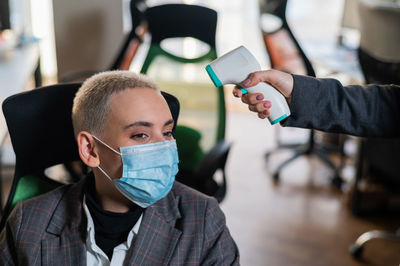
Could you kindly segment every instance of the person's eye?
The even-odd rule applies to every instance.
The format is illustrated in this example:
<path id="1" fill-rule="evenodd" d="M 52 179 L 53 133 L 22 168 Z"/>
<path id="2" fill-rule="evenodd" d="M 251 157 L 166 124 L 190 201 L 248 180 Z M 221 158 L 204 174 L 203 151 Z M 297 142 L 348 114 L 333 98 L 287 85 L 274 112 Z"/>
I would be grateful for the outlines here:
<path id="1" fill-rule="evenodd" d="M 168 132 L 164 132 L 163 135 L 168 138 L 173 138 L 173 134 L 172 131 L 166 131 Z"/>
<path id="2" fill-rule="evenodd" d="M 147 138 L 148 137 L 147 134 L 143 133 L 138 133 L 140 134 L 135 134 L 131 136 L 131 139 L 138 140 L 143 140 Z"/>

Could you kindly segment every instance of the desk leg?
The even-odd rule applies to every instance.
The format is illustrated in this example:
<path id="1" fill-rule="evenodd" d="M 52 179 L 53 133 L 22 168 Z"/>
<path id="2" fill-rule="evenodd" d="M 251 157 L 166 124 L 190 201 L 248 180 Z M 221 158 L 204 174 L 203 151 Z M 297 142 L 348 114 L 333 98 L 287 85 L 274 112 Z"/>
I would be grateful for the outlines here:
<path id="1" fill-rule="evenodd" d="M 354 189 L 351 200 L 351 209 L 353 214 L 357 216 L 361 215 L 362 214 L 362 210 L 360 210 L 361 192 L 360 194 L 359 187 L 359 182 L 360 184 L 362 177 L 363 179 L 364 161 L 365 145 L 363 139 L 359 139 L 359 145 L 357 154 L 356 165 L 356 172 L 354 186 L 353 190 Z"/>
<path id="2" fill-rule="evenodd" d="M 41 87 L 42 85 L 42 77 L 40 67 L 40 57 L 38 60 L 37 66 L 34 73 L 35 85 L 35 87 Z"/>

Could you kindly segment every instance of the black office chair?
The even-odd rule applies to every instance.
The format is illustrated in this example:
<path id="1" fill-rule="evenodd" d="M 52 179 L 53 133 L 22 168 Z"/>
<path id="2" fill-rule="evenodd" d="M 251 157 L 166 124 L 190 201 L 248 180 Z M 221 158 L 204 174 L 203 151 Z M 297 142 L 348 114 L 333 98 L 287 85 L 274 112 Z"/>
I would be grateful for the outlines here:
<path id="1" fill-rule="evenodd" d="M 177 128 L 177 142 L 181 164 L 180 171 L 177 176 L 177 180 L 206 194 L 214 196 L 218 193 L 217 199 L 221 201 L 226 190 L 225 165 L 231 144 L 225 140 L 225 127 L 226 111 L 223 87 L 215 88 L 209 81 L 203 65 L 217 58 L 215 40 L 217 21 L 217 11 L 203 6 L 180 4 L 166 4 L 150 7 L 143 13 L 147 26 L 147 30 L 151 37 L 150 47 L 142 67 L 141 72 L 153 78 L 161 85 L 163 89 L 175 95 L 181 101 L 181 121 Z M 184 38 L 191 37 L 208 45 L 208 50 L 199 56 L 192 58 L 188 58 L 165 49 L 162 42 L 172 38 Z M 185 82 L 181 79 L 176 78 L 170 79 L 157 74 L 177 66 L 194 65 L 200 66 L 198 76 L 204 75 L 206 81 L 203 85 L 192 82 Z M 222 170 L 223 178 L 222 183 L 218 183 L 214 178 L 217 168 Z M 162 65 L 157 60 L 164 60 Z"/>
<path id="2" fill-rule="evenodd" d="M 31 91 L 18 94 L 7 98 L 3 103 L 3 111 L 7 124 L 12 144 L 16 157 L 15 172 L 10 192 L 4 210 L 0 225 L 0 230 L 4 227 L 7 217 L 18 201 L 27 199 L 54 189 L 63 184 L 50 178 L 44 171 L 50 167 L 68 162 L 80 161 L 78 150 L 74 135 L 71 116 L 73 99 L 81 84 L 76 83 L 61 84 L 39 88 Z M 162 92 L 170 108 L 174 120 L 177 121 L 179 113 L 179 102 L 175 97 L 167 93 Z"/>
<path id="3" fill-rule="evenodd" d="M 231 143 L 224 141 L 220 141 L 214 146 L 200 162 L 195 169 L 192 174 L 196 184 L 200 191 L 204 191 L 210 195 L 216 198 L 218 202 L 221 202 L 224 198 L 226 194 L 227 186 L 225 167 L 228 155 L 231 147 Z M 218 171 L 222 174 L 222 179 L 219 184 L 213 177 Z"/>
<path id="4" fill-rule="evenodd" d="M 280 27 L 270 32 L 263 29 L 264 26 L 269 28 L 268 21 L 260 21 L 268 25 L 261 25 L 263 33 L 264 43 L 269 55 L 270 62 L 272 67 L 289 73 L 300 74 L 305 74 L 309 76 L 315 77 L 315 72 L 311 63 L 308 59 L 300 45 L 296 39 L 289 26 L 286 17 L 287 0 L 264 0 L 260 5 L 261 19 L 263 19 L 263 14 L 268 14 L 280 20 Z M 289 149 L 295 151 L 294 155 L 279 165 L 273 174 L 273 180 L 278 182 L 281 170 L 291 162 L 301 156 L 306 155 L 314 155 L 334 171 L 334 175 L 331 181 L 333 185 L 340 188 L 343 181 L 339 173 L 338 169 L 327 155 L 328 150 L 326 145 L 315 142 L 315 130 L 310 130 L 308 140 L 306 144 L 287 144 L 283 143 L 278 139 L 278 145 L 276 149 L 266 153 L 264 158 L 268 159 L 271 154 L 282 149 Z M 335 150 L 343 154 L 343 150 L 337 149 Z M 284 62 L 289 59 L 292 62 Z M 286 55 L 281 55 L 284 53 L 289 53 Z"/>
<path id="5" fill-rule="evenodd" d="M 400 85 L 400 54 L 399 50 L 400 42 L 400 8 L 399 4 L 393 3 L 384 3 L 361 0 L 358 3 L 358 8 L 360 20 L 360 46 L 358 50 L 359 62 L 367 84 L 396 84 Z M 362 215 L 367 212 L 361 208 L 363 200 L 362 194 L 359 189 L 359 185 L 363 178 L 369 175 L 379 177 L 379 182 L 384 185 L 392 193 L 399 193 L 400 189 L 398 152 L 400 148 L 400 139 L 379 139 L 365 138 L 360 141 L 358 156 L 356 164 L 357 168 L 352 197 L 351 206 L 353 214 L 358 215 Z M 350 253 L 356 258 L 361 257 L 365 244 L 370 241 L 376 239 L 395 240 L 400 241 L 400 228 L 394 233 L 377 230 L 373 230 L 362 234 L 349 249 Z"/>

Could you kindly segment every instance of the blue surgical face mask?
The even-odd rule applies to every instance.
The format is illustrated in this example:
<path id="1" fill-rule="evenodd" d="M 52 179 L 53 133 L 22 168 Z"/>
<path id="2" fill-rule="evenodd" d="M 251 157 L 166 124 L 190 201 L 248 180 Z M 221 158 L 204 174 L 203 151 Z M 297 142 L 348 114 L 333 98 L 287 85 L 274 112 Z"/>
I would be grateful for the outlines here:
<path id="1" fill-rule="evenodd" d="M 97 140 L 110 149 L 122 157 L 123 169 L 122 177 L 119 179 L 112 179 L 99 165 L 98 168 L 105 176 L 109 178 L 120 192 L 131 201 L 145 209 L 167 195 L 172 188 L 178 169 L 178 161 L 179 163 L 177 148 L 175 140 L 139 145 L 120 147 L 120 153 L 96 137 L 92 136 Z"/>

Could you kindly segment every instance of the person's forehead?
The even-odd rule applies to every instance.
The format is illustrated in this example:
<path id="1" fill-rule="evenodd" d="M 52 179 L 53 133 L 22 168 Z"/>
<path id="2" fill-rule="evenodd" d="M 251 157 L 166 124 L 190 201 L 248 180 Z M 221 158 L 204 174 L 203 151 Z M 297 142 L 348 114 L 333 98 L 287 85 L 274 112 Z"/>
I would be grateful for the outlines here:
<path id="1" fill-rule="evenodd" d="M 159 91 L 151 88 L 129 88 L 116 92 L 110 96 L 110 102 L 118 104 L 122 103 L 137 102 L 158 101 L 164 101 L 164 99 Z"/>
<path id="2" fill-rule="evenodd" d="M 167 103 L 159 91 L 151 88 L 130 88 L 116 93 L 111 97 L 110 102 L 111 112 L 116 115 L 120 115 L 141 117 L 145 117 L 153 113 L 157 113 L 161 116 L 171 116 L 169 108 Z"/>

